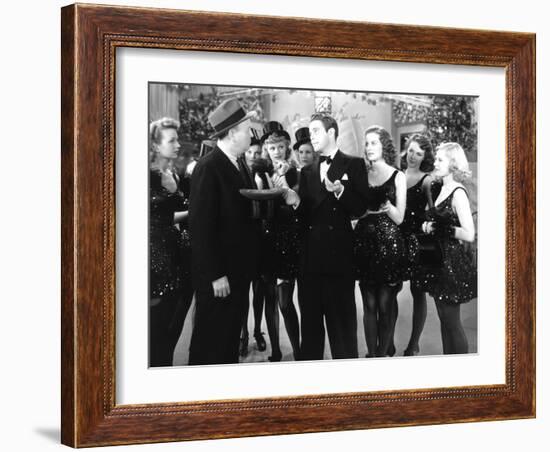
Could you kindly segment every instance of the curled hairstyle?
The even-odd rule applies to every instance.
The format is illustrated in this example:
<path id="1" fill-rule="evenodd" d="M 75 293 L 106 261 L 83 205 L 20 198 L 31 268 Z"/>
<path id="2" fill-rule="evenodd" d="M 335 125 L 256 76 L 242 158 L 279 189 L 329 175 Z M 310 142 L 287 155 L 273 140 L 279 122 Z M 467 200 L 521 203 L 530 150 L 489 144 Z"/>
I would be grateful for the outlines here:
<path id="1" fill-rule="evenodd" d="M 173 129 L 177 132 L 178 128 L 179 130 L 180 123 L 174 119 L 169 117 L 164 117 L 150 123 L 149 130 L 149 158 L 150 162 L 153 162 L 155 158 L 155 145 L 159 145 L 161 143 L 163 135 L 162 132 L 164 130 Z"/>
<path id="2" fill-rule="evenodd" d="M 417 143 L 420 149 L 424 151 L 424 156 L 419 168 L 423 172 L 428 173 L 433 171 L 434 167 L 434 153 L 432 144 L 430 139 L 424 134 L 417 133 L 409 137 L 406 143 L 405 149 L 405 153 L 402 158 L 401 165 L 402 170 L 407 168 L 407 162 L 406 153 L 409 147 L 413 143 Z"/>
<path id="3" fill-rule="evenodd" d="M 391 134 L 387 130 L 382 127 L 377 125 L 373 125 L 366 129 L 364 136 L 370 133 L 375 133 L 377 134 L 382 145 L 382 155 L 384 160 L 387 164 L 391 166 L 396 167 L 396 157 L 397 153 Z"/>
<path id="4" fill-rule="evenodd" d="M 471 172 L 469 166 L 469 164 L 463 149 L 458 143 L 452 142 L 441 143 L 437 148 L 435 152 L 445 152 L 445 153 L 449 160 L 449 169 L 453 176 L 453 179 L 458 182 L 462 182 L 471 177 Z"/>
<path id="5" fill-rule="evenodd" d="M 310 121 L 311 122 L 317 120 L 322 122 L 326 132 L 330 129 L 334 129 L 334 134 L 335 140 L 337 139 L 339 132 L 338 125 L 336 121 L 333 117 L 319 113 L 316 113 L 311 116 Z"/>
<path id="6" fill-rule="evenodd" d="M 166 117 L 162 118 L 152 122 L 149 127 L 149 133 L 151 148 L 153 144 L 160 144 L 162 140 L 162 130 L 173 129 L 177 131 L 180 125 L 179 122 L 172 118 Z"/>
<path id="7" fill-rule="evenodd" d="M 263 143 L 267 153 L 267 148 L 269 144 L 276 144 L 284 142 L 286 147 L 284 160 L 288 160 L 290 156 L 290 141 L 281 133 L 275 131 L 266 138 Z M 270 161 L 269 153 L 268 158 Z"/>

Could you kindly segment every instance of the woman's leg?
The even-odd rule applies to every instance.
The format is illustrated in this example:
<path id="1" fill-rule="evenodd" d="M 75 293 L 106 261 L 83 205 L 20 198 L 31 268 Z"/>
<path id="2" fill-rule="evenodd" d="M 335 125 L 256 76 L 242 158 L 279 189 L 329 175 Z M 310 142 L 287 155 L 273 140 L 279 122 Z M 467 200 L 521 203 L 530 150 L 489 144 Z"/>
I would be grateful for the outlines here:
<path id="1" fill-rule="evenodd" d="M 265 279 L 265 308 L 266 322 L 271 345 L 271 356 L 267 358 L 271 361 L 280 361 L 282 356 L 280 348 L 279 337 L 279 312 L 277 304 L 276 287 L 276 282 L 273 278 Z"/>
<path id="2" fill-rule="evenodd" d="M 445 329 L 445 334 L 446 336 L 444 346 L 444 354 L 463 354 L 468 353 L 468 342 L 461 322 L 460 313 L 461 305 L 459 304 L 448 303 L 440 301 L 436 301 L 436 305 L 438 306 L 438 312 L 442 325 Z"/>
<path id="3" fill-rule="evenodd" d="M 295 360 L 299 360 L 300 343 L 299 322 L 297 312 L 293 302 L 294 280 L 286 280 L 277 285 L 277 296 L 280 308 L 292 348 Z"/>
<path id="4" fill-rule="evenodd" d="M 375 295 L 374 288 L 375 287 L 364 282 L 360 282 L 360 289 L 363 301 L 363 306 L 364 312 L 363 317 L 364 333 L 368 351 L 367 357 L 372 357 L 376 355 L 378 336 L 377 301 Z"/>
<path id="5" fill-rule="evenodd" d="M 377 356 L 388 356 L 388 351 L 390 346 L 393 342 L 396 296 L 395 298 L 396 285 L 391 286 L 385 284 L 377 287 L 376 293 L 379 310 L 378 325 L 380 337 L 377 352 Z"/>
<path id="6" fill-rule="evenodd" d="M 179 295 L 179 298 L 173 315 L 168 328 L 168 332 L 170 352 L 173 357 L 173 354 L 183 329 L 186 318 L 193 299 L 194 291 L 190 279 L 185 281 L 185 282 Z"/>
<path id="7" fill-rule="evenodd" d="M 405 351 L 405 356 L 412 356 L 418 354 L 419 350 L 419 342 L 425 323 L 427 315 L 427 306 L 426 293 L 424 292 L 411 280 L 410 286 L 413 299 L 413 314 L 411 334 L 407 348 Z"/>
<path id="8" fill-rule="evenodd" d="M 264 308 L 265 288 L 265 282 L 262 278 L 258 278 L 253 281 L 253 298 L 252 305 L 253 303 L 254 325 L 254 337 L 256 341 L 257 345 L 259 351 L 266 351 L 266 343 L 262 333 L 261 328 L 262 316 Z"/>

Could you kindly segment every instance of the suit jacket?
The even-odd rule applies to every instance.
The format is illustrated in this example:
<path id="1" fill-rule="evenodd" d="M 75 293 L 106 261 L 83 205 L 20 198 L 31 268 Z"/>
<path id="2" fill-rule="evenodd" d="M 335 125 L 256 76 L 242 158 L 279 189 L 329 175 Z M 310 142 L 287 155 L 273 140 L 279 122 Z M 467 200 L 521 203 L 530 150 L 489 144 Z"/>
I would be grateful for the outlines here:
<path id="1" fill-rule="evenodd" d="M 345 188 L 340 198 L 336 198 L 334 194 L 327 191 L 320 179 L 319 162 L 302 169 L 299 188 L 300 203 L 298 211 L 304 226 L 304 236 L 300 267 L 301 273 L 331 274 L 340 275 L 353 274 L 353 249 L 354 237 L 350 219 L 363 215 L 366 209 L 367 170 L 363 159 L 352 157 L 337 151 L 327 173 L 327 177 L 332 181 L 341 180 Z M 342 180 L 344 175 L 348 176 Z"/>
<path id="2" fill-rule="evenodd" d="M 258 224 L 251 219 L 251 202 L 239 193 L 239 189 L 251 188 L 247 180 L 223 152 L 217 146 L 214 150 L 200 159 L 195 168 L 191 180 L 189 219 L 189 228 L 192 250 L 193 278 L 197 288 L 210 288 L 213 281 L 225 275 L 231 278 L 251 278 L 257 264 L 259 233 Z"/>

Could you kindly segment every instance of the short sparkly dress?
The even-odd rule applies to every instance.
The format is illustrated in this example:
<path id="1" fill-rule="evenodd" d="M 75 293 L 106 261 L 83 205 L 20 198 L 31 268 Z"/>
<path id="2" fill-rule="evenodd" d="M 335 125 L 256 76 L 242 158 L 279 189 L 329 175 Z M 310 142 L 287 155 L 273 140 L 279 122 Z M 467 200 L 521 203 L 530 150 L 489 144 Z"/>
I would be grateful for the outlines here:
<path id="1" fill-rule="evenodd" d="M 403 222 L 401 223 L 400 228 L 405 240 L 407 249 L 406 253 L 406 266 L 404 278 L 414 280 L 417 270 L 418 241 L 415 234 L 421 233 L 421 228 L 423 223 L 426 219 L 426 207 L 428 203 L 428 198 L 423 188 L 423 184 L 428 174 L 424 174 L 418 182 L 407 189 L 407 193 L 406 208 Z"/>
<path id="2" fill-rule="evenodd" d="M 174 212 L 188 210 L 185 197 L 179 189 L 172 193 L 161 184 L 161 173 L 155 169 L 150 169 L 149 190 L 150 199 L 149 210 L 149 251 L 150 267 L 149 272 L 150 298 L 157 298 L 181 289 L 182 285 L 189 277 L 189 269 L 185 262 L 189 261 L 180 230 L 174 224 Z M 179 178 L 174 176 L 177 183 Z"/>
<path id="3" fill-rule="evenodd" d="M 452 237 L 444 236 L 438 238 L 442 250 L 443 264 L 441 268 L 424 272 L 422 286 L 426 288 L 429 294 L 437 301 L 455 304 L 467 302 L 477 297 L 477 269 L 471 255 L 462 241 Z M 426 221 L 435 221 L 441 224 L 456 227 L 460 226 L 459 219 L 452 206 L 452 201 L 454 194 L 457 190 L 466 190 L 462 187 L 456 187 L 447 198 L 427 211 Z"/>
<path id="4" fill-rule="evenodd" d="M 395 284 L 401 282 L 406 274 L 407 249 L 406 243 L 399 227 L 386 213 L 369 215 L 359 220 L 354 230 L 355 240 L 354 254 L 357 271 L 357 279 L 364 283 L 371 284 Z M 367 209 L 377 211 L 387 200 L 396 205 L 396 195 L 395 178 L 399 171 L 395 170 L 391 177 L 385 182 L 378 186 L 368 186 L 367 200 Z"/>
<path id="5" fill-rule="evenodd" d="M 298 269 L 301 231 L 299 218 L 294 209 L 288 205 L 281 199 L 275 215 L 275 224 L 276 230 L 275 239 L 276 265 L 275 276 L 278 278 L 288 280 L 296 278 L 298 274 Z M 287 172 L 285 176 L 289 187 L 294 187 L 298 184 L 299 178 L 299 173 L 296 168 L 292 167 Z"/>

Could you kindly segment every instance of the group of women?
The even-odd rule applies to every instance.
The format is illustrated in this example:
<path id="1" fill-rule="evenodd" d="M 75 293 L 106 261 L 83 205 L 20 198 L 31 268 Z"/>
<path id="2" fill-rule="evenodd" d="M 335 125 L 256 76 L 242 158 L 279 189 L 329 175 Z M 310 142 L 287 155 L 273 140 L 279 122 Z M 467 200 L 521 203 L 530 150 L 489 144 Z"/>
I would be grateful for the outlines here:
<path id="1" fill-rule="evenodd" d="M 410 356 L 419 354 L 419 341 L 427 315 L 427 292 L 434 298 L 440 320 L 442 345 L 444 354 L 468 352 L 468 344 L 460 316 L 460 306 L 477 296 L 477 270 L 464 244 L 475 240 L 474 223 L 467 192 L 462 182 L 470 176 L 469 166 L 463 149 L 456 143 L 441 143 L 435 152 L 427 136 L 418 133 L 409 138 L 400 162 L 390 133 L 382 127 L 372 126 L 365 131 L 364 157 L 367 164 L 365 198 L 368 204 L 365 213 L 354 221 L 356 274 L 362 296 L 364 333 L 368 351 L 366 357 L 393 356 L 396 352 L 393 339 L 397 316 L 397 295 L 408 279 L 414 304 L 410 339 L 403 355 Z M 173 163 L 178 154 L 177 121 L 166 118 L 151 123 L 150 136 L 152 152 L 150 170 L 150 366 L 169 366 L 192 299 L 189 259 L 192 242 L 185 228 L 188 193 L 188 174 L 176 174 Z M 259 351 L 266 351 L 267 345 L 261 326 L 264 311 L 271 352 L 269 361 L 280 361 L 282 357 L 279 336 L 279 310 L 282 316 L 295 359 L 300 357 L 300 320 L 293 298 L 298 272 L 301 231 L 300 220 L 282 199 L 265 206 L 259 216 L 261 240 L 260 262 L 256 276 L 252 282 L 254 321 L 253 335 Z M 273 188 L 272 178 L 284 175 L 289 188 L 298 188 L 300 181 L 300 169 L 316 163 L 318 158 L 310 142 L 307 128 L 297 129 L 293 149 L 289 135 L 277 121 L 266 123 L 261 138 L 252 137 L 250 149 L 241 157 L 258 188 Z M 249 348 L 248 311 L 242 321 L 240 355 L 247 356 Z M 425 262 L 421 250 L 427 239 L 439 252 L 439 263 Z"/>

